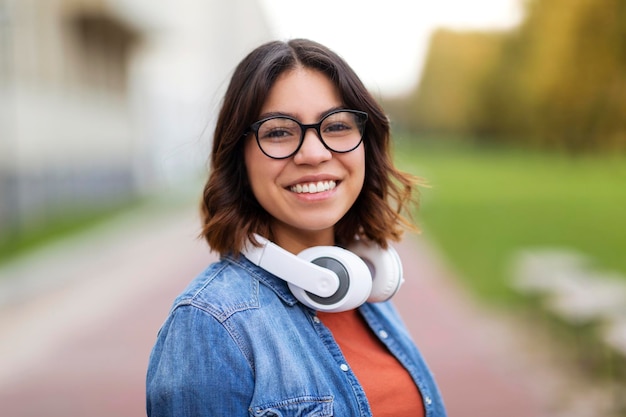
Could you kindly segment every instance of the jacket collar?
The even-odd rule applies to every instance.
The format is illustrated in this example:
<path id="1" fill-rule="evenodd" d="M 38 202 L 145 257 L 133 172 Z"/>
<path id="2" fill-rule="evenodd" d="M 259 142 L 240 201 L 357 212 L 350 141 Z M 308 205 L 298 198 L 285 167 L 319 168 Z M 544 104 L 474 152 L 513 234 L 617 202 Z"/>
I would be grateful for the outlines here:
<path id="1" fill-rule="evenodd" d="M 268 272 L 262 268 L 254 264 L 242 255 L 226 254 L 223 259 L 245 270 L 274 292 L 288 305 L 293 306 L 299 302 L 291 292 L 286 281 Z"/>

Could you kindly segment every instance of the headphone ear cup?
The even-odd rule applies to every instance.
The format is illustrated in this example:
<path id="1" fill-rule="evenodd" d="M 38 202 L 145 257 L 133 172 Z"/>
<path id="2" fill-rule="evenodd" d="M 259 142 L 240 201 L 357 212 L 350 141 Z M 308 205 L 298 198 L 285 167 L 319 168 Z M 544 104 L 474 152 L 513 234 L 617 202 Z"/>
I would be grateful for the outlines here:
<path id="1" fill-rule="evenodd" d="M 357 241 L 348 248 L 352 252 L 360 257 L 369 267 L 372 278 L 372 289 L 370 295 L 367 300 L 369 302 L 381 302 L 389 300 L 398 290 L 404 281 L 401 261 L 399 256 L 394 248 L 390 246 L 385 250 L 374 244 L 369 244 L 362 241 Z"/>
<path id="2" fill-rule="evenodd" d="M 288 283 L 290 290 L 297 299 L 305 305 L 316 310 L 326 312 L 338 312 L 350 310 L 358 307 L 366 301 L 371 292 L 372 286 L 372 279 L 369 269 L 363 260 L 350 251 L 334 246 L 317 246 L 306 249 L 298 254 L 298 257 L 322 267 L 329 269 L 336 273 L 340 282 L 339 289 L 329 297 L 321 297 L 306 291 L 296 285 Z"/>

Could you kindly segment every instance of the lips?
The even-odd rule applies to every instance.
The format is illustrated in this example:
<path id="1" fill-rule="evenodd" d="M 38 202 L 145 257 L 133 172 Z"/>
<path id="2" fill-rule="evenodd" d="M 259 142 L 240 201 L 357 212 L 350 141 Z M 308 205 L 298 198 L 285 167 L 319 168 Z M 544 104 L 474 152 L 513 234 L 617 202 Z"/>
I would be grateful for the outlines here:
<path id="1" fill-rule="evenodd" d="M 310 182 L 298 184 L 294 185 L 290 187 L 290 191 L 300 194 L 304 193 L 313 194 L 331 190 L 336 187 L 336 183 L 333 179 L 328 181 L 324 181 Z"/>

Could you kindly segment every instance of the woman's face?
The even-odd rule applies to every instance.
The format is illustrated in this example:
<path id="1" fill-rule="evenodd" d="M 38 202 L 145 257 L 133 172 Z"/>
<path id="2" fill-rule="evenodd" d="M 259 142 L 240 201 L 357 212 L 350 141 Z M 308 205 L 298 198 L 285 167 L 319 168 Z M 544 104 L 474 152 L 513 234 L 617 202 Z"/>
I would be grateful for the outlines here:
<path id="1" fill-rule="evenodd" d="M 307 129 L 301 149 L 294 155 L 285 159 L 272 159 L 261 152 L 253 134 L 249 135 L 244 150 L 245 163 L 249 180 L 253 193 L 258 201 L 272 217 L 272 228 L 275 242 L 293 254 L 313 245 L 334 245 L 334 225 L 346 214 L 357 198 L 363 186 L 365 171 L 365 157 L 363 144 L 349 153 L 334 153 L 325 148 L 314 129 Z M 280 75 L 269 92 L 258 119 L 277 114 L 290 116 L 305 124 L 317 123 L 325 114 L 334 109 L 344 107 L 339 92 L 328 78 L 321 72 L 305 68 L 296 68 Z"/>

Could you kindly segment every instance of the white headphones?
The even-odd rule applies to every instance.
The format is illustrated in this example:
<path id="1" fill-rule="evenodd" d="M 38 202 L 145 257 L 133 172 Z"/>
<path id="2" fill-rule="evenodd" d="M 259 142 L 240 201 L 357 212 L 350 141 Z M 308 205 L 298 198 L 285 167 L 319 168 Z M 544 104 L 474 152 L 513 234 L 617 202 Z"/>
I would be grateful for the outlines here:
<path id="1" fill-rule="evenodd" d="M 292 293 L 301 303 L 315 310 L 327 312 L 340 312 L 356 308 L 365 302 L 381 302 L 390 299 L 398 290 L 403 281 L 401 261 L 396 251 L 391 247 L 385 250 L 376 245 L 358 241 L 350 246 L 348 250 L 333 246 L 318 246 L 309 248 L 295 255 L 259 235 L 255 235 L 256 239 L 263 246 L 257 247 L 248 242 L 241 253 L 253 263 L 287 282 Z"/>

